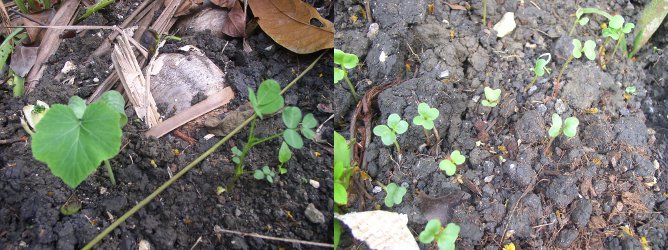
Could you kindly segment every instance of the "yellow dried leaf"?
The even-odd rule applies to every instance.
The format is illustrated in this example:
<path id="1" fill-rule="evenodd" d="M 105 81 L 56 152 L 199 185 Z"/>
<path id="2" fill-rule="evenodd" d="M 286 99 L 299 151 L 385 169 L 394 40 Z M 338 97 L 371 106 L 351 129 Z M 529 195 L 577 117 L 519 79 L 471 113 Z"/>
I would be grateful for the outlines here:
<path id="1" fill-rule="evenodd" d="M 651 248 L 651 246 L 650 248 L 647 240 L 645 236 L 642 236 L 640 239 L 641 246 L 643 250 L 650 250 Z"/>
<path id="2" fill-rule="evenodd" d="M 503 250 L 515 250 L 515 246 L 514 243 L 511 242 L 509 243 L 505 245 L 504 244 Z"/>

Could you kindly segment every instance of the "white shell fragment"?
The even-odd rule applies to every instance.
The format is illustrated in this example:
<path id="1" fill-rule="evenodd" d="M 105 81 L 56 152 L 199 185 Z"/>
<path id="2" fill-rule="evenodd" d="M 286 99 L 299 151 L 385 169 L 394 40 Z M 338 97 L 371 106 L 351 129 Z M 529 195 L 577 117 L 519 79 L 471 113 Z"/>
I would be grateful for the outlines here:
<path id="1" fill-rule="evenodd" d="M 66 74 L 75 69 L 76 69 L 76 65 L 72 62 L 70 61 L 66 61 L 61 71 L 64 74 Z"/>
<path id="2" fill-rule="evenodd" d="M 379 210 L 377 211 L 355 212 L 342 215 L 335 213 L 335 218 L 341 221 L 351 229 L 353 236 L 357 239 L 365 242 L 371 249 L 382 250 L 415 250 L 419 249 L 414 237 L 407 227 L 408 218 L 406 214 L 402 214 Z"/>
<path id="3" fill-rule="evenodd" d="M 493 29 L 497 32 L 497 37 L 503 37 L 512 32 L 516 27 L 515 16 L 513 12 L 506 12 L 498 23 L 494 25 Z"/>

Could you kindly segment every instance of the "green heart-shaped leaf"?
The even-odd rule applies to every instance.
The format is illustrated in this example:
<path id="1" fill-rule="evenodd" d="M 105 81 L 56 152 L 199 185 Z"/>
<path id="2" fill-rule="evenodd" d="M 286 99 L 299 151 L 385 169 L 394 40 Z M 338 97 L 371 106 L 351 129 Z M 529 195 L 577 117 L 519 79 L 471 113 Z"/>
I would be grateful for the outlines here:
<path id="1" fill-rule="evenodd" d="M 621 29 L 624 23 L 624 19 L 623 17 L 619 15 L 615 15 L 610 19 L 608 27 L 615 29 Z"/>
<path id="2" fill-rule="evenodd" d="M 554 113 L 552 116 L 552 124 L 549 130 L 548 131 L 548 135 L 551 137 L 556 137 L 560 134 L 562 125 L 562 120 L 560 116 L 558 114 Z"/>
<path id="3" fill-rule="evenodd" d="M 342 175 L 345 166 L 350 166 L 350 159 L 351 157 L 350 148 L 346 139 L 341 135 L 337 132 L 334 132 L 334 152 L 335 174 L 335 179 L 340 178 L 336 176 L 337 167 L 337 163 L 341 163 L 341 168 L 340 170 Z"/>
<path id="4" fill-rule="evenodd" d="M 445 159 L 446 160 L 442 160 L 439 164 L 439 168 L 444 171 L 449 176 L 451 176 L 455 174 L 457 168 L 456 166 L 451 160 Z"/>
<path id="5" fill-rule="evenodd" d="M 302 121 L 302 126 L 306 128 L 311 128 L 309 129 L 315 128 L 318 124 L 318 122 L 314 117 L 312 113 L 309 113 L 305 115 Z"/>
<path id="6" fill-rule="evenodd" d="M 284 104 L 284 100 L 280 93 L 281 91 L 280 85 L 274 80 L 269 79 L 262 82 L 259 87 L 256 96 L 254 91 L 249 88 L 249 100 L 259 118 L 263 118 L 263 115 L 275 113 L 282 108 Z"/>
<path id="7" fill-rule="evenodd" d="M 436 234 L 438 234 L 441 229 L 441 224 L 439 220 L 437 219 L 432 219 L 426 224 L 425 228 L 419 235 L 419 241 L 425 244 L 428 244 L 434 241 Z"/>
<path id="8" fill-rule="evenodd" d="M 400 204 L 403 200 L 403 196 L 406 194 L 407 190 L 405 187 L 401 187 L 394 183 L 391 183 L 387 185 L 386 190 L 386 196 L 384 200 L 385 205 L 388 207 L 392 207 L 396 204 Z"/>
<path id="9" fill-rule="evenodd" d="M 590 60 L 595 60 L 596 54 L 596 46 L 595 42 L 591 40 L 587 40 L 584 45 L 583 50 L 585 54 L 586 57 Z"/>
<path id="10" fill-rule="evenodd" d="M 579 124 L 579 120 L 575 117 L 568 117 L 570 118 L 566 118 L 564 122 L 564 128 L 563 132 L 567 137 L 571 138 L 575 136 L 577 132 L 577 128 Z"/>
<path id="11" fill-rule="evenodd" d="M 294 129 L 286 129 L 283 133 L 283 138 L 286 143 L 293 148 L 300 149 L 303 147 L 303 141 L 301 137 L 298 132 Z"/>
<path id="12" fill-rule="evenodd" d="M 287 107 L 283 110 L 282 115 L 282 119 L 287 128 L 291 128 L 292 129 L 297 128 L 302 118 L 302 114 L 300 109 L 296 107 Z"/>
<path id="13" fill-rule="evenodd" d="M 388 126 L 384 125 L 378 125 L 373 129 L 373 133 L 377 136 L 381 137 L 381 139 L 384 145 L 389 145 L 393 144 L 396 139 L 396 135 L 395 134 Z"/>
<path id="14" fill-rule="evenodd" d="M 536 61 L 534 69 L 534 74 L 535 72 L 536 76 L 541 77 L 543 76 L 545 72 L 545 68 L 548 63 L 548 61 L 544 59 L 541 58 Z"/>
<path id="15" fill-rule="evenodd" d="M 626 23 L 622 29 L 622 32 L 626 34 L 630 33 L 635 26 L 633 23 Z"/>
<path id="16" fill-rule="evenodd" d="M 434 128 L 434 122 L 422 116 L 417 116 L 413 118 L 413 124 L 417 125 L 422 126 L 427 130 L 430 130 Z"/>
<path id="17" fill-rule="evenodd" d="M 583 18 L 582 18 L 578 21 L 579 25 L 583 26 L 587 24 L 589 20 L 589 18 L 585 17 Z"/>
<path id="18" fill-rule="evenodd" d="M 403 134 L 408 128 L 408 123 L 405 121 L 401 120 L 400 116 L 397 114 L 392 114 L 388 117 L 387 122 L 387 126 L 393 130 L 395 134 Z"/>
<path id="19" fill-rule="evenodd" d="M 339 68 L 335 67 L 334 70 L 334 82 L 335 84 L 342 80 L 344 78 L 345 72 L 345 71 Z"/>
<path id="20" fill-rule="evenodd" d="M 498 103 L 494 102 L 490 102 L 486 100 L 482 100 L 481 103 L 483 106 L 492 107 L 496 107 Z"/>
<path id="21" fill-rule="evenodd" d="M 438 238 L 437 243 L 439 247 L 439 250 L 454 250 L 455 248 L 455 243 L 457 238 L 460 231 L 460 227 L 457 225 L 453 223 L 449 223 L 441 233 Z"/>
<path id="22" fill-rule="evenodd" d="M 70 188 L 75 188 L 82 182 L 99 166 L 102 161 L 110 159 L 120 151 L 122 130 L 119 125 L 120 114 L 103 102 L 96 102 L 86 108 L 80 120 L 70 107 L 59 104 L 53 105 L 38 124 L 32 143 L 32 150 L 34 158 L 47 164 L 52 173 L 61 178 Z"/>
<path id="23" fill-rule="evenodd" d="M 461 154 L 459 150 L 454 150 L 450 155 L 451 160 L 457 165 L 460 165 L 464 163 L 466 158 Z"/>
<path id="24" fill-rule="evenodd" d="M 580 58 L 582 55 L 582 46 L 581 42 L 577 39 L 573 39 L 572 42 L 573 47 L 572 56 L 575 58 Z"/>
<path id="25" fill-rule="evenodd" d="M 497 102 L 499 100 L 501 93 L 501 89 L 494 89 L 487 87 L 485 87 L 484 90 L 485 98 L 491 103 Z"/>
<path id="26" fill-rule="evenodd" d="M 334 202 L 340 205 L 344 205 L 348 203 L 347 200 L 347 191 L 345 187 L 339 182 L 335 182 L 334 185 Z"/>
<path id="27" fill-rule="evenodd" d="M 285 163 L 291 159 L 292 153 L 287 143 L 285 142 L 283 142 L 279 150 L 278 158 L 280 163 Z"/>
<path id="28" fill-rule="evenodd" d="M 100 97 L 100 101 L 105 103 L 118 113 L 121 114 L 121 118 L 120 123 L 121 127 L 126 125 L 128 120 L 128 119 L 125 113 L 125 101 L 123 96 L 118 92 L 114 90 L 109 90 L 111 91 L 104 92 L 102 96 Z"/>
<path id="29" fill-rule="evenodd" d="M 343 58 L 343 60 L 341 64 L 344 68 L 348 69 L 352 69 L 356 67 L 359 61 L 358 57 L 355 55 L 346 53 Z"/>
<path id="30" fill-rule="evenodd" d="M 338 49 L 334 49 L 334 63 L 338 65 L 342 64 L 344 56 L 345 56 L 345 52 L 342 52 L 344 51 Z"/>

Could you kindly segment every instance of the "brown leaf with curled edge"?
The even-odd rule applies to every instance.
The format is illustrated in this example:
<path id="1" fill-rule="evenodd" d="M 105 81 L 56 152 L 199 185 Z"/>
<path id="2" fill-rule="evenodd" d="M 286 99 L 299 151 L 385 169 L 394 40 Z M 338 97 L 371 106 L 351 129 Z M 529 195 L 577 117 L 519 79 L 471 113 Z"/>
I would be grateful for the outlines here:
<path id="1" fill-rule="evenodd" d="M 246 22 L 245 15 L 243 9 L 241 5 L 238 1 L 234 1 L 234 7 L 232 7 L 226 18 L 222 31 L 225 34 L 232 37 L 245 37 Z"/>
<path id="2" fill-rule="evenodd" d="M 268 35 L 276 42 L 282 46 L 298 54 L 306 54 L 334 47 L 334 27 L 332 23 L 320 15 L 315 8 L 299 0 L 249 0 L 248 2 L 254 14 L 259 20 L 259 24 L 263 31 Z"/>
<path id="3" fill-rule="evenodd" d="M 451 221 L 451 216 L 455 207 L 471 196 L 467 193 L 459 190 L 453 189 L 449 189 L 447 194 L 443 196 L 437 197 L 433 197 L 426 194 L 422 192 L 418 192 L 418 196 L 417 197 L 420 201 L 419 208 L 422 212 L 426 220 L 439 219 L 443 225 L 444 225 Z"/>
<path id="4" fill-rule="evenodd" d="M 19 45 L 15 47 L 14 51 L 11 58 L 10 68 L 18 75 L 22 77 L 25 77 L 33 66 L 36 60 L 39 47 L 27 47 Z"/>
<path id="5" fill-rule="evenodd" d="M 236 0 L 211 0 L 211 3 L 218 6 L 225 8 L 232 8 L 235 6 L 235 2 L 239 2 Z"/>

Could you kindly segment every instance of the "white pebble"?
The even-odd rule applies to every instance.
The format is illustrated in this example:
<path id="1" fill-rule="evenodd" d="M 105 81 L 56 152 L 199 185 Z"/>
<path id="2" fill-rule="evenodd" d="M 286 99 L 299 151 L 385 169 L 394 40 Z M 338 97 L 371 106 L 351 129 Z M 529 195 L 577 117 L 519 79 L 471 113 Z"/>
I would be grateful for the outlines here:
<path id="1" fill-rule="evenodd" d="M 309 182 L 315 189 L 316 187 L 316 189 L 320 187 L 320 183 L 317 181 L 310 179 Z"/>
<path id="2" fill-rule="evenodd" d="M 497 32 L 497 37 L 503 37 L 512 32 L 516 27 L 517 26 L 515 20 L 514 21 L 515 16 L 513 12 L 506 12 L 498 23 L 494 25 L 493 29 Z"/>

